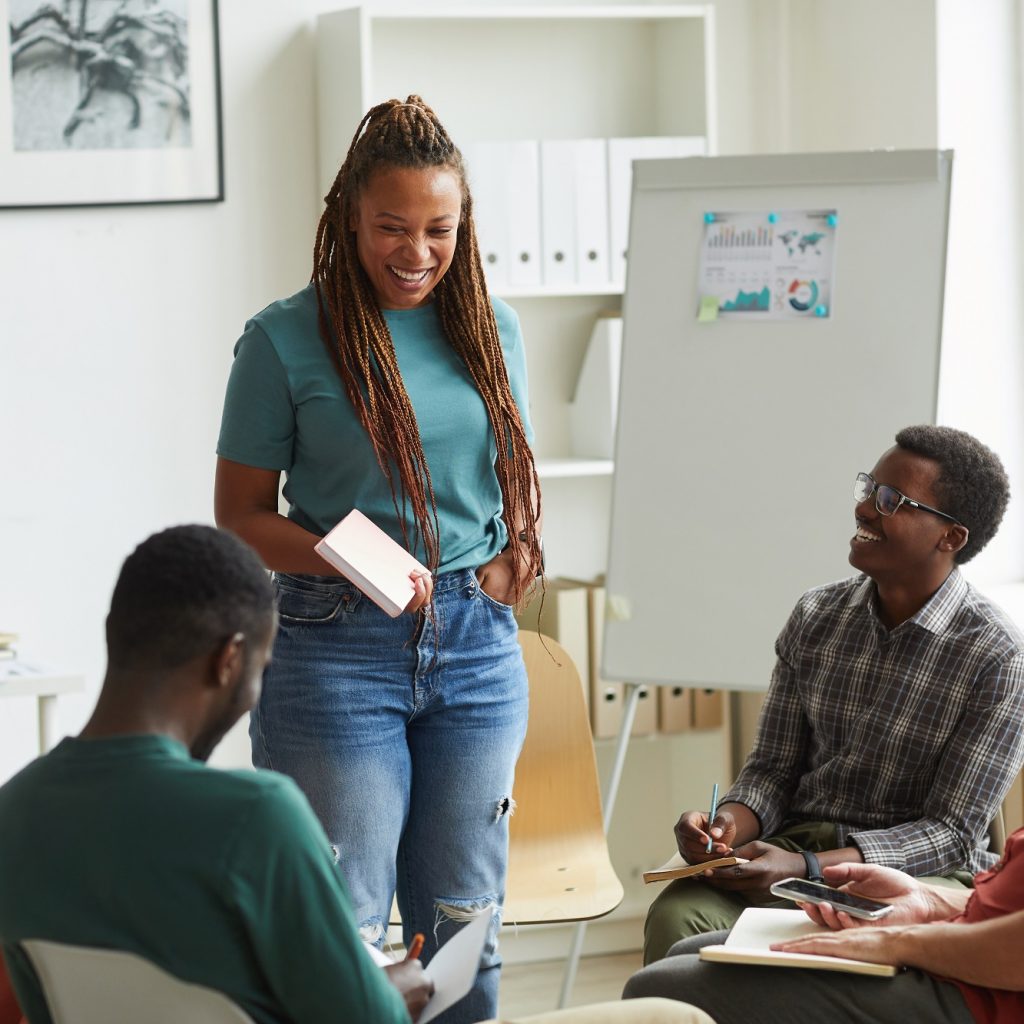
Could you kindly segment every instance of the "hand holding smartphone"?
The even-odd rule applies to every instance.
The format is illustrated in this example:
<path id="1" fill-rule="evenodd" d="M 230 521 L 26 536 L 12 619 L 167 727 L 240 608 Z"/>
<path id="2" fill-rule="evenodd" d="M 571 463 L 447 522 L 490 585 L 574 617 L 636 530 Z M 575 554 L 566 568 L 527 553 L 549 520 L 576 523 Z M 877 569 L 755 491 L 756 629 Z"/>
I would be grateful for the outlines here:
<path id="1" fill-rule="evenodd" d="M 791 877 L 772 884 L 769 889 L 774 895 L 801 903 L 827 904 L 837 910 L 861 919 L 873 921 L 881 919 L 893 910 L 893 906 L 860 896 L 819 883 L 800 878 Z"/>

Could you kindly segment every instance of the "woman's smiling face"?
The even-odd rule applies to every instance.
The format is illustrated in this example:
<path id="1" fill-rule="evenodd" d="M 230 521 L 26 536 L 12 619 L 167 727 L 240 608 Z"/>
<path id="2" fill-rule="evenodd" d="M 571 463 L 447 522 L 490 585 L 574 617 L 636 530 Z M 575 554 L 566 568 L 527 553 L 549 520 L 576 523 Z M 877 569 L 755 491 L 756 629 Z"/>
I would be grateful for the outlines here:
<path id="1" fill-rule="evenodd" d="M 432 291 L 448 270 L 454 256 L 462 203 L 461 185 L 456 173 L 444 167 L 420 168 L 384 167 L 372 176 L 360 195 L 349 226 L 356 236 L 357 254 L 369 280 L 379 307 L 383 309 L 412 309 L 430 301 Z"/>

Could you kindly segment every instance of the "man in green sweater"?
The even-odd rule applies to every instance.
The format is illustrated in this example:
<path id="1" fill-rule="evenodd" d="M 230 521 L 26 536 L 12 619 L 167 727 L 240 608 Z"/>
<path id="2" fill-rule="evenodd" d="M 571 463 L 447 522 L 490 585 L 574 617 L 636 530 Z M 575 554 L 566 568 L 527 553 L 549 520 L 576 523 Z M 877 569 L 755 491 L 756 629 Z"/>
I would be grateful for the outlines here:
<path id="1" fill-rule="evenodd" d="M 32 1024 L 51 1021 L 37 978 L 19 943 L 30 938 L 135 952 L 183 980 L 221 991 L 261 1024 L 366 1021 L 403 1024 L 420 1013 L 433 988 L 415 959 L 380 969 L 362 946 L 346 889 L 325 835 L 301 792 L 289 779 L 273 772 L 219 771 L 203 763 L 226 732 L 256 702 L 277 625 L 272 584 L 255 553 L 231 534 L 199 525 L 168 529 L 142 543 L 122 566 L 107 620 L 108 668 L 96 710 L 78 738 L 67 738 L 0 788 L 0 943 L 19 1001 Z"/>

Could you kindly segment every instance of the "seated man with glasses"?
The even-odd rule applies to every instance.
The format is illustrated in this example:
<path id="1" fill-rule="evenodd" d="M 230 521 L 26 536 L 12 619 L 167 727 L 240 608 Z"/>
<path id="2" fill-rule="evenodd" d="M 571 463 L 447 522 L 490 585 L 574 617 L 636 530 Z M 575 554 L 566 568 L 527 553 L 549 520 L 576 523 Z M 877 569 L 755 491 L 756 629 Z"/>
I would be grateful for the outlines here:
<path id="1" fill-rule="evenodd" d="M 987 848 L 987 829 L 1024 760 L 1024 637 L 1005 615 L 966 582 L 957 567 L 976 555 L 996 533 L 1009 497 L 1008 480 L 998 457 L 969 434 L 946 427 L 918 426 L 902 429 L 870 474 L 858 473 L 854 489 L 856 526 L 848 559 L 861 575 L 804 593 L 776 642 L 777 661 L 752 750 L 736 782 L 720 803 L 713 823 L 705 810 L 684 811 L 674 829 L 680 853 L 692 864 L 732 854 L 748 861 L 670 883 L 650 908 L 645 929 L 645 964 L 663 958 L 678 939 L 731 927 L 746 905 L 788 905 L 770 896 L 769 885 L 788 876 L 820 879 L 822 867 L 861 860 L 955 886 L 996 861 Z"/>

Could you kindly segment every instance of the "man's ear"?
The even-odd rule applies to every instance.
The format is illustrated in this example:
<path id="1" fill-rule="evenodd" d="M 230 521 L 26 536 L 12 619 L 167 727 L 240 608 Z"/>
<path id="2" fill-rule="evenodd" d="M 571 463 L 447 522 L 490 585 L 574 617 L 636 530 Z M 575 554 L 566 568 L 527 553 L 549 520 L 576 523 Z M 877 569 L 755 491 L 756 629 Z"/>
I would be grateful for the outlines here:
<path id="1" fill-rule="evenodd" d="M 941 551 L 948 552 L 954 554 L 962 549 L 966 544 L 969 538 L 969 532 L 968 528 L 959 524 L 956 524 L 947 529 L 940 540 L 938 546 Z"/>
<path id="2" fill-rule="evenodd" d="M 238 676 L 242 670 L 244 662 L 244 655 L 245 635 L 241 632 L 236 632 L 223 643 L 214 656 L 212 664 L 212 681 L 217 686 L 223 688 L 231 684 Z"/>

